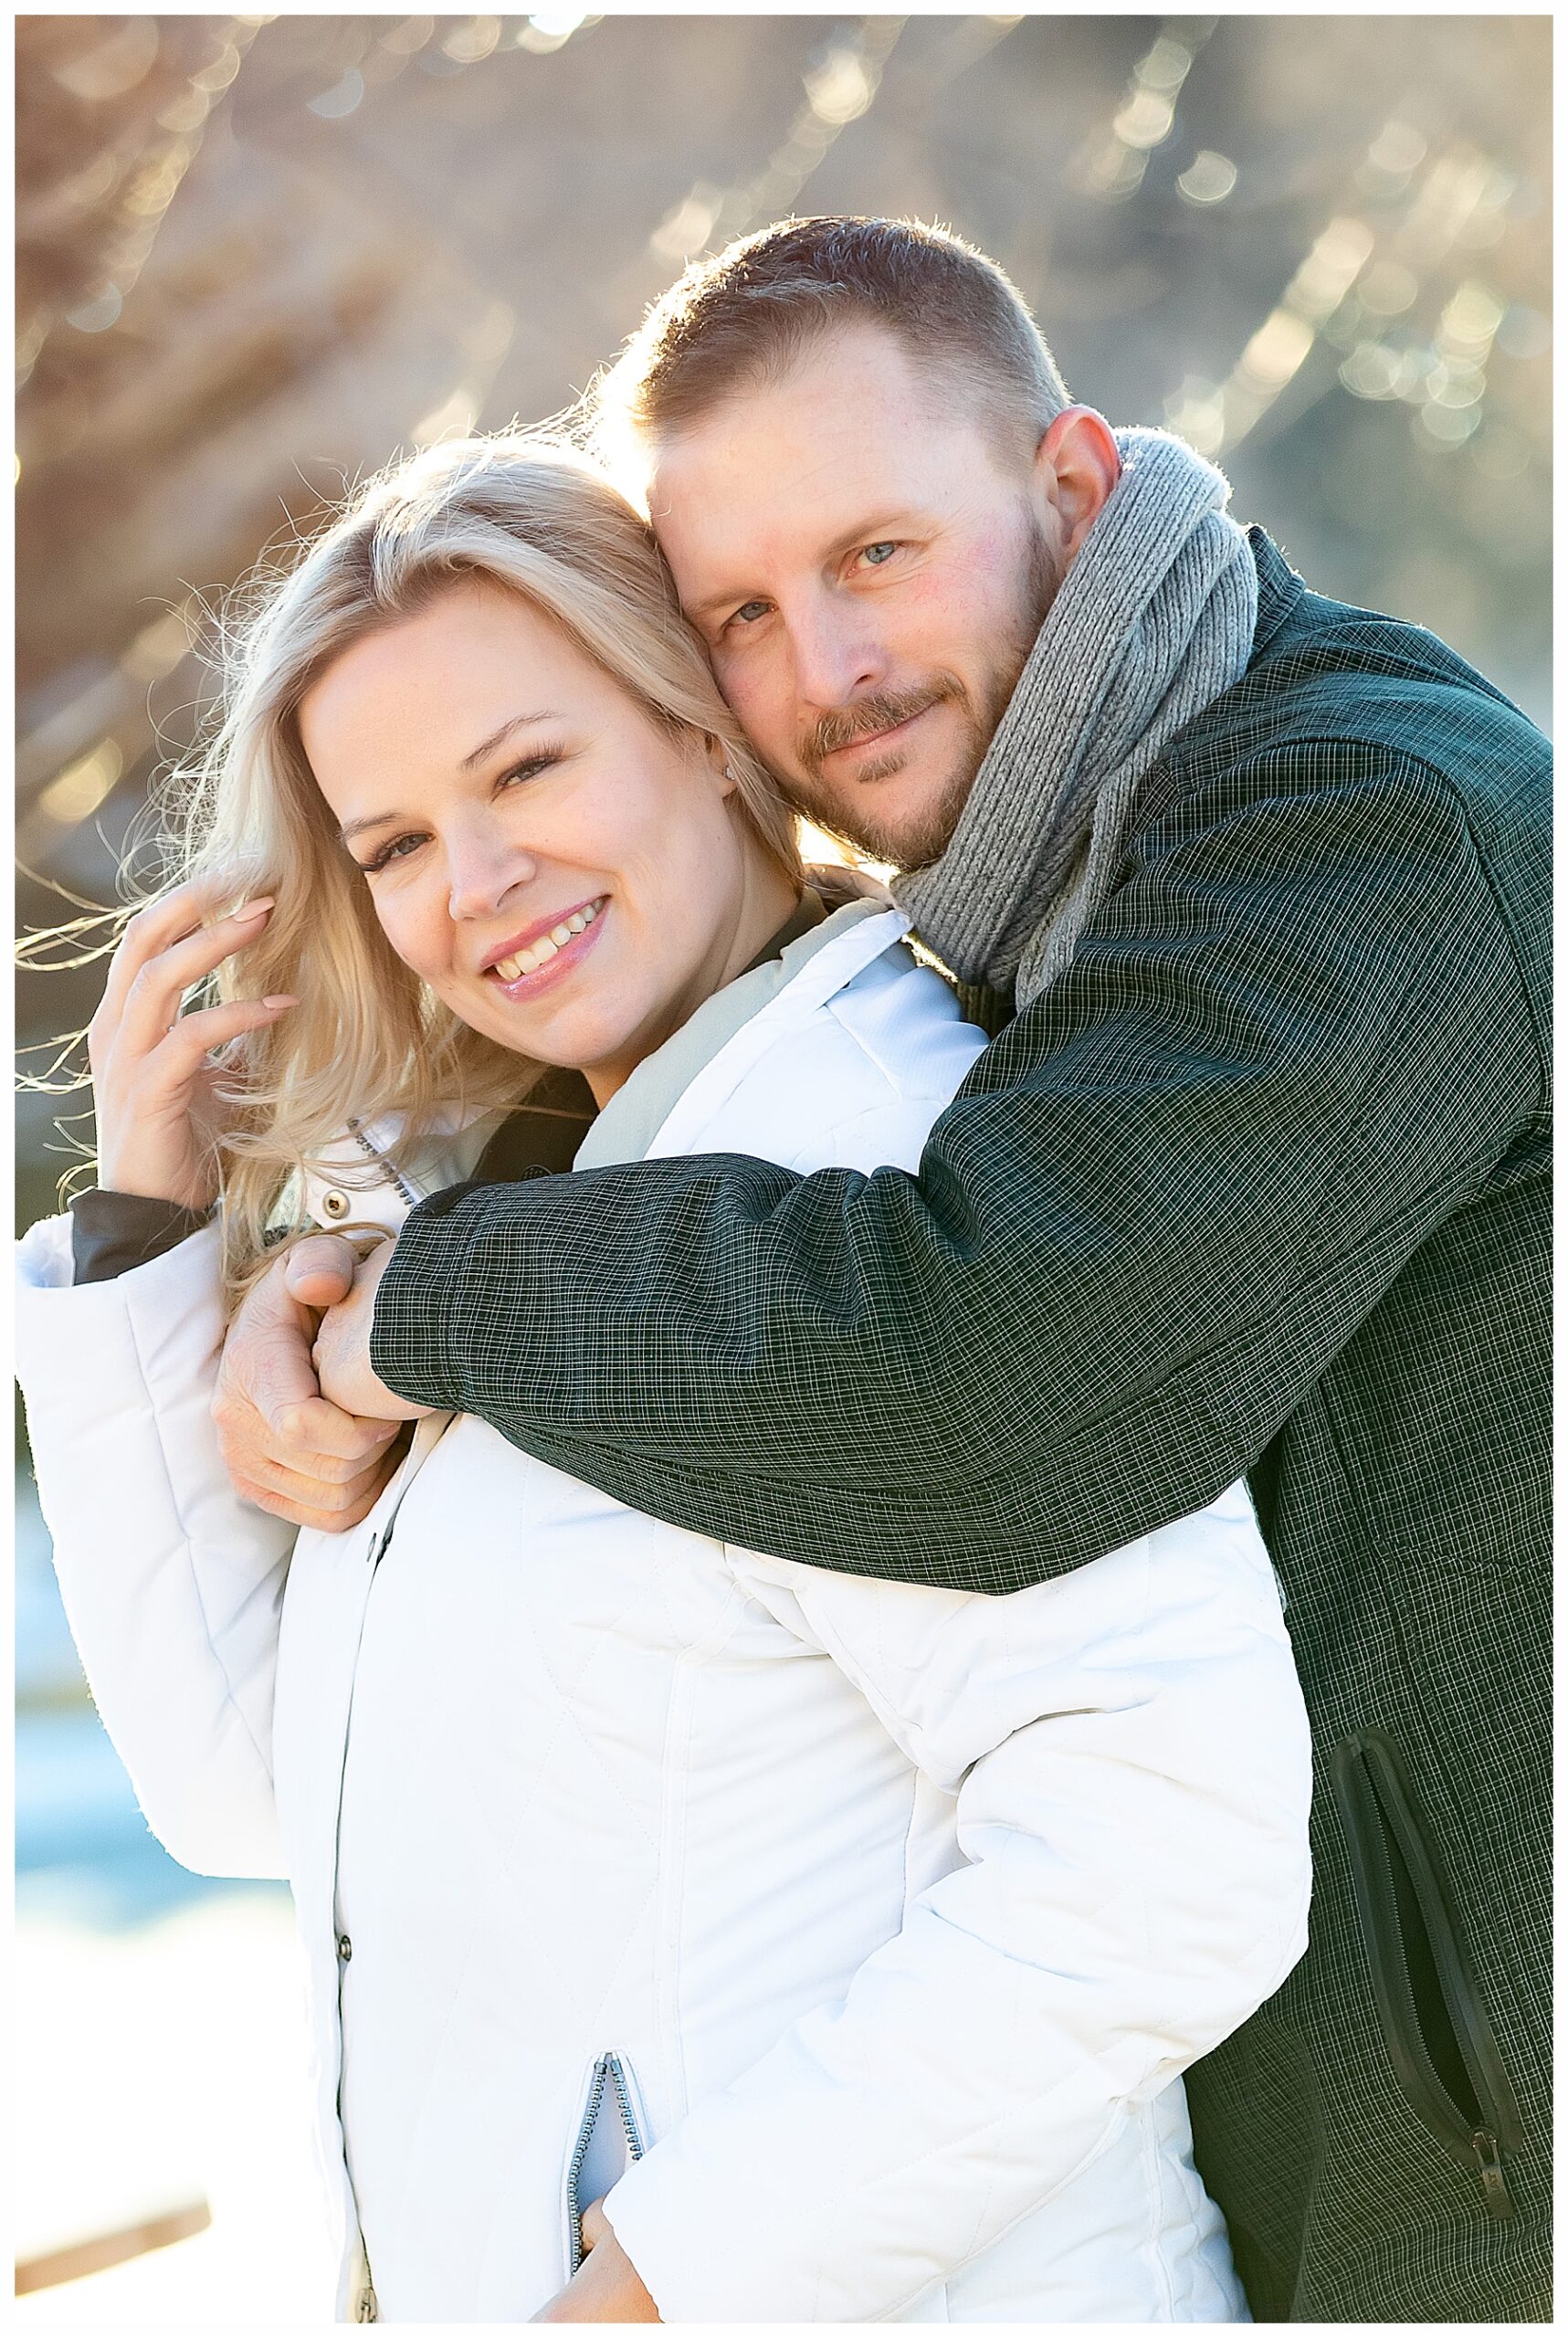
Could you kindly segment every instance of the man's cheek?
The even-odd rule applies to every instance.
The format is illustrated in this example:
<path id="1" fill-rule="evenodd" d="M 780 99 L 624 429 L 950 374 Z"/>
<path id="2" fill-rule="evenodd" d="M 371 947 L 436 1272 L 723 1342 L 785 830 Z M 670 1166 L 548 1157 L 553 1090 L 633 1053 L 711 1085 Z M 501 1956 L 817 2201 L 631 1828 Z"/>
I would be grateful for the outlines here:
<path id="1" fill-rule="evenodd" d="M 754 654 L 714 663 L 721 691 L 750 742 L 765 762 L 777 771 L 791 772 L 796 767 L 796 709 L 784 675 L 760 669 L 761 662 Z"/>

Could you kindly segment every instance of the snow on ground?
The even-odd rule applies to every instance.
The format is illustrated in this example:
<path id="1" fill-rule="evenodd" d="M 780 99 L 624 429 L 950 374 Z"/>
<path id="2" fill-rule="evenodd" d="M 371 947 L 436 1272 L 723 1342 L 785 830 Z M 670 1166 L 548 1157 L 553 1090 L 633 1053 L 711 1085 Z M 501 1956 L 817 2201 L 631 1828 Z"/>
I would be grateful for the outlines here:
<path id="1" fill-rule="evenodd" d="M 16 2169 L 15 2224 L 18 2259 L 32 2257 L 206 2199 L 211 2228 L 106 2270 L 17 2298 L 13 2307 L 19 2328 L 330 2330 L 331 2278 L 310 2136 L 300 1961 L 287 1895 L 278 1888 L 215 1894 L 137 1927 L 107 1929 L 23 1894 L 15 1944 Z"/>

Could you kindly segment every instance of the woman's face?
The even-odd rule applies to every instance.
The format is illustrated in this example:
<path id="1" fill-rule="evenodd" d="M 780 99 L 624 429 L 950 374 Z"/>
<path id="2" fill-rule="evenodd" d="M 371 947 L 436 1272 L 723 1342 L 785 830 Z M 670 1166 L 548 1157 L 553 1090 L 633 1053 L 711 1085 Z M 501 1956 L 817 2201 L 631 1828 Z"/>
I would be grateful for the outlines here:
<path id="1" fill-rule="evenodd" d="M 716 742 L 668 733 L 545 616 L 505 589 L 478 581 L 455 585 L 426 611 L 364 638 L 335 659 L 302 700 L 300 721 L 304 751 L 395 951 L 465 1023 L 528 1058 L 583 1069 L 601 1102 L 710 994 L 742 969 L 786 914 L 792 890 L 754 842 Z"/>

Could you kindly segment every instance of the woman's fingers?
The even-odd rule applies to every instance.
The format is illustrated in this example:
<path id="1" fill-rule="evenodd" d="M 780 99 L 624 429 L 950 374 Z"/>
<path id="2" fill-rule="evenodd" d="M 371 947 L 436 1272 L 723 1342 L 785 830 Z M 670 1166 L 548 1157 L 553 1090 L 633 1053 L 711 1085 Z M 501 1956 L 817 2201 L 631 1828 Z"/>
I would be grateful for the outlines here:
<path id="1" fill-rule="evenodd" d="M 100 1178 L 126 1192 L 157 1195 L 199 1206 L 212 1196 L 216 1174 L 207 1126 L 213 1099 L 197 1083 L 209 1051 L 245 1032 L 264 1027 L 297 1001 L 279 995 L 261 1001 L 230 1002 L 181 1017 L 184 995 L 263 932 L 273 897 L 258 897 L 209 926 L 202 922 L 235 887 L 215 876 L 194 881 L 133 917 L 114 956 L 102 1001 L 87 1029 L 98 1128 Z"/>
<path id="2" fill-rule="evenodd" d="M 204 928 L 205 918 L 235 888 L 233 882 L 214 875 L 195 879 L 135 912 L 129 920 L 110 964 L 100 1011 L 117 1022 L 132 981 L 153 957 Z"/>
<path id="3" fill-rule="evenodd" d="M 280 995 L 260 1001 L 235 1001 L 180 1016 L 145 1058 L 157 1085 L 163 1084 L 159 1076 L 166 1074 L 169 1087 L 176 1088 L 187 1082 L 212 1050 L 249 1030 L 263 1028 L 300 1002 L 296 995 Z"/>
<path id="4" fill-rule="evenodd" d="M 265 898 L 148 957 L 127 986 L 119 1014 L 117 1037 L 137 1054 L 148 1054 L 176 1023 L 184 994 L 262 932 L 272 901 Z"/>

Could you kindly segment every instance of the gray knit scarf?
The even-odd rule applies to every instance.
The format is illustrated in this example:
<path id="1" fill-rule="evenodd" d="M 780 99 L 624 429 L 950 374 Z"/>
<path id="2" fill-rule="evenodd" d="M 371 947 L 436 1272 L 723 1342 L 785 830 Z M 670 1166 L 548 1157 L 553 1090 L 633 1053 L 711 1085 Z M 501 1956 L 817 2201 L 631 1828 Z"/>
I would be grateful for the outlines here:
<path id="1" fill-rule="evenodd" d="M 1079 936 L 1113 886 L 1139 782 L 1174 735 L 1241 676 L 1249 661 L 1258 606 L 1256 563 L 1243 530 L 1226 512 L 1229 483 L 1181 441 L 1163 431 L 1135 428 L 1116 432 L 1122 473 L 1068 571 L 981 766 L 948 847 L 934 864 L 893 879 L 892 892 L 926 943 L 962 982 L 1015 990 L 1020 1008 L 1039 996 L 1068 960 Z"/>

